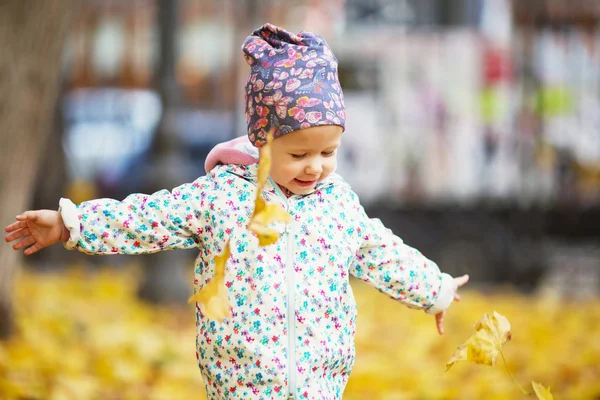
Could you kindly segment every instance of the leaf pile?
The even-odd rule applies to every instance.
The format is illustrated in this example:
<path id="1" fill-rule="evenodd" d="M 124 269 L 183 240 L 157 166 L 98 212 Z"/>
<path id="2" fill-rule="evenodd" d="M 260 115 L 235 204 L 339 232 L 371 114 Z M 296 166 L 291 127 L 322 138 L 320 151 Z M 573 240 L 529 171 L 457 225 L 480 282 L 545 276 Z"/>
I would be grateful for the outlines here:
<path id="1" fill-rule="evenodd" d="M 12 339 L 0 344 L 0 399 L 43 400 L 176 399 L 204 399 L 204 389 L 195 357 L 195 328 L 193 312 L 189 307 L 171 308 L 144 304 L 136 298 L 137 275 L 131 268 L 126 272 L 122 270 L 105 269 L 93 274 L 77 269 L 61 274 L 35 273 L 22 271 L 15 282 L 16 332 Z"/>
<path id="2" fill-rule="evenodd" d="M 94 273 L 75 270 L 62 274 L 41 274 L 25 270 L 18 276 L 15 286 L 15 300 L 18 331 L 13 339 L 0 345 L 0 398 L 10 400 L 117 400 L 121 399 L 206 400 L 195 356 L 195 327 L 193 307 L 170 308 L 145 305 L 136 298 L 137 275 L 130 270 L 104 269 Z M 445 335 L 438 336 L 432 316 L 402 307 L 362 282 L 352 282 L 359 307 L 356 339 L 357 359 L 343 400 L 458 399 L 532 399 L 536 396 L 524 397 L 513 385 L 502 368 L 475 367 L 467 363 L 458 363 L 446 374 L 444 365 L 459 344 L 473 334 L 472 324 L 491 308 L 501 312 L 513 324 L 513 339 L 502 349 L 511 368 L 519 382 L 534 380 L 550 387 L 555 399 L 587 400 L 599 398 L 600 391 L 600 299 L 574 302 L 556 301 L 543 297 L 527 297 L 511 292 L 485 295 L 476 291 L 462 290 L 463 301 L 453 305 L 445 319 Z"/>

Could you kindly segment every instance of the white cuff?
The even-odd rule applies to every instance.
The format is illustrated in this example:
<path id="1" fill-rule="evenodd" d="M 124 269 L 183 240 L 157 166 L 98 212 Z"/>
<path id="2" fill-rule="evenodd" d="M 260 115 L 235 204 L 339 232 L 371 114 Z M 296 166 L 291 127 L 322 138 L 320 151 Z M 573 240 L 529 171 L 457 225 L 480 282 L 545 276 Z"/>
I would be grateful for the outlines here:
<path id="1" fill-rule="evenodd" d="M 79 214 L 76 205 L 70 200 L 65 198 L 61 198 L 59 202 L 59 211 L 61 215 L 65 227 L 69 230 L 70 234 L 69 240 L 65 243 L 64 242 L 64 247 L 69 250 L 75 248 L 80 238 L 80 231 Z"/>
<path id="2" fill-rule="evenodd" d="M 428 313 L 426 314 L 434 315 L 446 310 L 450 305 L 454 299 L 453 277 L 446 273 L 442 273 L 442 281 L 437 298 L 434 304 L 424 312 Z"/>

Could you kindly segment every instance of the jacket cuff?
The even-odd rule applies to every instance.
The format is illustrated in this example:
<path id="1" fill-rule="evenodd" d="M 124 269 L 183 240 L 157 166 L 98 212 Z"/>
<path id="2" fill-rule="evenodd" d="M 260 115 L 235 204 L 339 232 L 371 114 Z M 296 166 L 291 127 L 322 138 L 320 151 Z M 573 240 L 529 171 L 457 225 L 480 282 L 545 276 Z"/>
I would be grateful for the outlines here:
<path id="1" fill-rule="evenodd" d="M 446 310 L 450 305 L 454 299 L 453 277 L 448 274 L 442 272 L 442 282 L 436 299 L 434 304 L 424 312 L 428 313 L 426 314 L 435 315 Z"/>
<path id="2" fill-rule="evenodd" d="M 61 215 L 63 222 L 65 226 L 70 232 L 70 236 L 68 241 L 64 243 L 64 247 L 69 250 L 74 249 L 77 245 L 80 239 L 80 231 L 79 214 L 76 205 L 70 200 L 65 198 L 61 198 L 59 202 L 59 211 Z"/>

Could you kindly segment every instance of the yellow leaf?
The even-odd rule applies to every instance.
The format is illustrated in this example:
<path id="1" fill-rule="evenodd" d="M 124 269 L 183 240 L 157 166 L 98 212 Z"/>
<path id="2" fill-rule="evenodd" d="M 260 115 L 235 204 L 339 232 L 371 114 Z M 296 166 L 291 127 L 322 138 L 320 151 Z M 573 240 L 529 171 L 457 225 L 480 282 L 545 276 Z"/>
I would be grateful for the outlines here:
<path id="1" fill-rule="evenodd" d="M 270 170 L 271 162 L 270 146 L 273 139 L 271 131 L 267 136 L 267 140 L 260 150 L 260 156 L 258 168 L 257 196 L 254 211 L 250 219 L 247 227 L 258 236 L 260 246 L 266 246 L 274 243 L 280 238 L 280 233 L 276 230 L 267 226 L 276 222 L 289 222 L 290 217 L 287 212 L 277 205 L 266 205 L 265 201 L 260 197 L 261 193 L 268 178 Z"/>
<path id="2" fill-rule="evenodd" d="M 267 180 L 270 172 L 271 164 L 271 145 L 273 138 L 272 132 L 269 132 L 266 139 L 266 142 L 260 149 L 257 177 L 257 196 L 259 196 L 262 191 Z"/>
<path id="3" fill-rule="evenodd" d="M 553 397 L 550 392 L 550 389 L 545 387 L 539 383 L 532 381 L 532 386 L 537 397 L 541 400 L 553 400 Z"/>
<path id="4" fill-rule="evenodd" d="M 487 312 L 474 326 L 476 333 L 467 340 L 463 345 L 459 346 L 455 352 L 448 361 L 446 365 L 446 371 L 450 369 L 455 362 L 462 361 L 470 361 L 477 364 L 494 365 L 502 345 L 511 339 L 510 324 L 506 318 L 495 311 L 491 314 Z"/>
<path id="5" fill-rule="evenodd" d="M 200 304 L 203 314 L 210 319 L 216 320 L 222 322 L 224 318 L 231 316 L 230 311 L 230 307 L 227 295 L 227 290 L 224 283 L 225 268 L 226 262 L 229 258 L 231 254 L 229 241 L 228 241 L 222 254 L 214 258 L 215 266 L 215 276 L 205 286 L 188 300 L 188 303 L 197 302 Z"/>
<path id="6" fill-rule="evenodd" d="M 274 229 L 267 226 L 276 222 L 289 222 L 290 218 L 289 214 L 279 206 L 274 204 L 266 205 L 262 198 L 257 198 L 254 212 L 248 224 L 248 229 L 254 232 L 258 237 L 260 246 L 266 246 L 274 243 L 280 238 L 280 233 Z"/>

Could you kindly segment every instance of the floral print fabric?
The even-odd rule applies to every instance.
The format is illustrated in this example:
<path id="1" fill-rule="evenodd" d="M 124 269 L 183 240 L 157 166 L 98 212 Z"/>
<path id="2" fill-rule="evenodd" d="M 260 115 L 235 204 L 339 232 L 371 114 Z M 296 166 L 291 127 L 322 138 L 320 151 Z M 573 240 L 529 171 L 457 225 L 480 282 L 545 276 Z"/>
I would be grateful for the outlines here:
<path id="1" fill-rule="evenodd" d="M 246 118 L 249 139 L 255 146 L 260 147 L 271 129 L 275 138 L 293 131 L 320 125 L 334 125 L 345 126 L 346 116 L 342 90 L 338 78 L 338 61 L 323 37 L 309 32 L 294 34 L 272 24 L 265 24 L 246 39 L 242 47 L 246 61 L 251 67 L 245 90 Z"/>
<path id="2" fill-rule="evenodd" d="M 356 305 L 348 277 L 353 275 L 412 308 L 428 309 L 439 301 L 449 276 L 441 274 L 437 266 L 384 227 L 379 220 L 369 219 L 348 184 L 335 174 L 318 184 L 314 192 L 308 195 L 286 198 L 270 180 L 262 194 L 266 202 L 281 204 L 293 218 L 290 224 L 275 225 L 282 233 L 280 240 L 271 246 L 259 247 L 257 238 L 245 228 L 254 206 L 257 165 L 247 166 L 217 166 L 208 175 L 170 191 L 160 191 L 152 195 L 134 194 L 121 201 L 101 199 L 83 203 L 77 207 L 68 202 L 60 202 L 65 221 L 77 220 L 80 226 L 70 226 L 71 240 L 67 246 L 91 254 L 141 254 L 181 248 L 198 248 L 194 283 L 196 292 L 212 278 L 214 267 L 213 258 L 221 253 L 227 240 L 231 240 L 231 256 L 227 263 L 225 281 L 233 316 L 221 323 L 206 319 L 197 306 L 197 356 L 209 399 L 287 399 L 292 393 L 295 399 L 340 399 L 354 363 L 354 337 L 356 326 Z"/>

